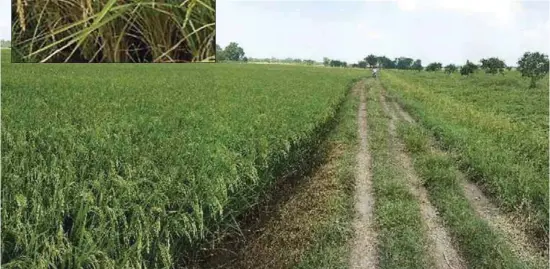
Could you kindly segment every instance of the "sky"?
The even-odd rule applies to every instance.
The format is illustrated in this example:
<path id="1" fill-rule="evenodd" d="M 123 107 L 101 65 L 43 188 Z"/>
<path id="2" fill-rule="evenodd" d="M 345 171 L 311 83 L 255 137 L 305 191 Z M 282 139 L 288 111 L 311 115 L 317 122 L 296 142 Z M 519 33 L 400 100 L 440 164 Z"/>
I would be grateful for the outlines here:
<path id="1" fill-rule="evenodd" d="M 538 51 L 548 54 L 550 37 L 550 0 L 528 1 L 488 0 L 407 0 L 381 1 L 291 1 L 287 0 L 267 1 L 251 1 L 217 0 L 216 13 L 216 43 L 224 47 L 234 40 L 242 47 L 248 57 L 259 58 L 298 58 L 322 61 L 323 57 L 355 63 L 370 54 L 384 55 L 392 59 L 403 56 L 421 60 L 424 65 L 431 62 L 462 64 L 469 60 L 478 62 L 481 58 L 498 57 L 502 59 L 509 65 L 515 65 L 525 51 Z"/>
<path id="2" fill-rule="evenodd" d="M 431 62 L 463 64 L 467 60 L 478 61 L 482 58 L 499 57 L 510 65 L 515 65 L 519 57 L 526 51 L 550 52 L 550 0 L 526 1 L 496 0 L 427 0 L 347 1 L 327 0 L 307 1 L 277 0 L 273 1 L 257 0 L 252 1 L 216 0 L 216 42 L 224 47 L 234 40 L 242 47 L 248 57 L 261 58 L 297 58 L 321 61 L 325 57 L 355 63 L 369 54 L 384 55 L 391 59 L 402 56 L 421 59 L 424 65 Z M 0 39 L 10 39 L 11 0 L 0 0 Z"/>
<path id="3" fill-rule="evenodd" d="M 0 0 L 0 39 L 5 40 L 10 40 L 11 38 L 11 0 Z"/>

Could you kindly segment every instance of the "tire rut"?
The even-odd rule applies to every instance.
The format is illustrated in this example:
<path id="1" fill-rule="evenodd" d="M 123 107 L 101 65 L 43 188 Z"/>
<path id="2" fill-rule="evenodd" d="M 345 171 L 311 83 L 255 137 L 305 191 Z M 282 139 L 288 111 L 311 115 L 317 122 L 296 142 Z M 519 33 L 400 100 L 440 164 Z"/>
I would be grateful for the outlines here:
<path id="1" fill-rule="evenodd" d="M 353 224 L 355 235 L 351 255 L 350 268 L 376 268 L 377 264 L 376 233 L 374 227 L 374 220 L 373 216 L 374 200 L 372 186 L 371 163 L 371 157 L 369 152 L 367 134 L 368 136 L 368 129 L 366 109 L 365 90 L 365 81 L 361 80 L 354 88 L 354 93 L 360 95 L 360 104 L 357 115 L 359 139 L 360 146 L 357 156 L 355 202 L 355 208 L 357 215 Z"/>
<path id="2" fill-rule="evenodd" d="M 525 231 L 525 223 L 507 214 L 502 213 L 486 196 L 477 184 L 470 182 L 462 172 L 458 171 L 459 180 L 466 198 L 478 216 L 486 221 L 494 229 L 501 232 L 513 251 L 522 259 L 542 268 L 548 259 L 548 253 L 539 249 L 536 244 L 530 240 L 528 235 Z M 397 103 L 393 102 L 394 107 L 405 121 L 412 124 L 416 124 L 415 120 Z M 439 154 L 445 154 L 444 152 L 432 146 L 433 151 Z"/>
<path id="3" fill-rule="evenodd" d="M 396 110 L 395 103 L 393 108 L 389 107 L 386 101 L 385 89 L 382 89 L 380 99 L 381 104 L 385 113 L 390 117 L 389 131 L 391 138 L 394 152 L 397 159 L 401 164 L 408 177 L 412 194 L 417 198 L 420 203 L 420 211 L 425 224 L 428 238 L 429 250 L 436 268 L 460 269 L 467 268 L 466 264 L 452 243 L 451 237 L 445 228 L 441 219 L 436 209 L 429 200 L 427 192 L 420 179 L 416 174 L 412 164 L 412 161 L 409 155 L 405 153 L 405 147 L 398 138 L 395 124 L 399 119 L 396 114 Z M 408 117 L 403 117 L 406 121 Z"/>
<path id="4" fill-rule="evenodd" d="M 518 220 L 506 214 L 504 214 L 486 197 L 481 189 L 474 183 L 468 181 L 461 172 L 458 176 L 461 178 L 460 182 L 463 188 L 465 196 L 476 212 L 478 216 L 487 221 L 492 228 L 500 232 L 509 243 L 511 250 L 523 260 L 536 265 L 541 268 L 546 267 L 544 262 L 548 260 L 548 254 L 543 251 L 539 250 L 533 242 L 530 242 L 529 237 L 522 227 L 526 225 Z"/>

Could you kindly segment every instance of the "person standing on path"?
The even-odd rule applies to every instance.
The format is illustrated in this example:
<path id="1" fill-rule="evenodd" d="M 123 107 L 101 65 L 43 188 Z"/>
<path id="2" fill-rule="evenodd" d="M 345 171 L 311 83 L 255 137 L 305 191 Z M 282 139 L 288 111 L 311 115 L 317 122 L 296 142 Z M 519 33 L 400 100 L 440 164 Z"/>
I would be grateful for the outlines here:
<path id="1" fill-rule="evenodd" d="M 378 73 L 378 69 L 377 68 L 373 68 L 372 73 L 373 71 L 373 77 L 376 78 Z"/>

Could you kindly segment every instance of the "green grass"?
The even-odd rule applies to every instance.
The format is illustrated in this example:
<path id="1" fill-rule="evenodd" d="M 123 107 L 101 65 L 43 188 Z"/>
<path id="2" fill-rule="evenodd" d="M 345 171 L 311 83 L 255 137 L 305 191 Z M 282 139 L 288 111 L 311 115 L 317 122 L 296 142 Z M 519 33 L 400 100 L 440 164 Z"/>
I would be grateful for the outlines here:
<path id="1" fill-rule="evenodd" d="M 336 183 L 334 187 L 335 191 L 331 193 L 328 211 L 330 212 L 330 216 L 321 223 L 316 224 L 317 227 L 314 232 L 314 244 L 304 254 L 300 262 L 294 267 L 299 269 L 316 268 L 346 268 L 348 264 L 348 254 L 350 250 L 350 246 L 348 242 L 353 236 L 353 232 L 351 224 L 354 213 L 353 186 L 355 178 L 356 155 L 358 150 L 357 135 L 357 112 L 359 101 L 358 95 L 349 94 L 347 100 L 343 105 L 339 117 L 339 122 L 328 138 L 328 142 L 339 146 L 339 150 L 343 151 L 343 154 L 333 161 L 336 163 Z"/>
<path id="2" fill-rule="evenodd" d="M 0 51 L 0 55 L 2 67 L 4 64 L 8 64 L 11 63 L 11 49 L 7 48 L 1 48 Z"/>
<path id="3" fill-rule="evenodd" d="M 538 268 L 533 266 L 529 266 L 516 256 L 498 233 L 489 227 L 487 223 L 479 218 L 465 196 L 459 181 L 457 163 L 447 154 L 439 154 L 431 150 L 429 133 L 421 127 L 410 124 L 404 123 L 398 126 L 398 132 L 405 142 L 407 148 L 412 154 L 414 158 L 414 167 L 424 179 L 424 183 L 429 193 L 430 199 L 436 207 L 463 255 L 468 263 L 469 268 Z"/>
<path id="4" fill-rule="evenodd" d="M 302 169 L 306 159 L 323 140 L 328 132 L 328 124 L 335 116 L 335 110 L 345 99 L 351 80 L 362 75 L 362 71 L 285 66 L 237 65 L 142 65 L 120 64 L 105 65 L 71 64 L 67 65 L 9 64 L 2 59 L 2 260 L 4 268 L 47 268 L 49 263 L 58 267 L 139 267 L 156 268 L 172 266 L 177 257 L 204 242 L 206 238 L 258 202 L 276 177 Z"/>
<path id="5" fill-rule="evenodd" d="M 482 72 L 474 74 L 470 77 L 465 77 L 458 74 L 447 75 L 443 73 L 435 72 L 407 72 L 399 73 L 400 77 L 406 78 L 407 82 L 417 85 L 422 85 L 430 90 L 431 93 L 438 94 L 443 96 L 450 97 L 460 103 L 466 103 L 473 106 L 478 110 L 505 117 L 513 122 L 520 123 L 527 123 L 533 128 L 542 131 L 548 131 L 548 107 L 549 103 L 548 96 L 549 79 L 546 77 L 539 81 L 536 88 L 529 89 L 529 79 L 523 78 L 519 72 L 514 71 L 507 72 L 503 75 L 488 75 Z"/>
<path id="6" fill-rule="evenodd" d="M 390 135 L 388 130 L 389 118 L 382 109 L 380 102 L 380 85 L 369 78 L 367 85 L 367 117 L 369 129 L 368 137 L 372 161 L 372 176 L 375 200 L 374 212 L 378 229 L 378 251 L 380 268 L 430 268 L 432 265 L 427 252 L 427 241 L 425 237 L 425 229 L 422 223 L 419 202 L 410 191 L 405 173 L 392 153 Z"/>
<path id="7" fill-rule="evenodd" d="M 542 80 L 536 89 L 528 90 L 528 81 L 520 79 L 516 72 L 495 76 L 480 74 L 468 78 L 452 75 L 387 71 L 382 74 L 382 81 L 392 95 L 441 141 L 444 147 L 457 153 L 460 157 L 461 163 L 460 167 L 469 177 L 485 187 L 493 199 L 506 210 L 519 212 L 532 223 L 530 230 L 534 236 L 547 243 L 548 229 L 548 84 Z M 532 117 L 530 121 L 524 119 Z"/>

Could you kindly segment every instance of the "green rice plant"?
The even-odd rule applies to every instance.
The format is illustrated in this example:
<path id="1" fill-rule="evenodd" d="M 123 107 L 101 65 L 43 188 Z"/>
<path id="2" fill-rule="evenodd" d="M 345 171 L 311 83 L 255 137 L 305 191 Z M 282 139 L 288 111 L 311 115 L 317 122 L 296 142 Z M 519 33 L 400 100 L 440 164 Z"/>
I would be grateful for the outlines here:
<path id="1" fill-rule="evenodd" d="M 302 170 L 310 153 L 319 145 L 330 128 L 330 124 L 349 89 L 349 81 L 362 75 L 360 71 L 324 69 L 293 66 L 273 66 L 221 64 L 217 65 L 123 64 L 100 65 L 78 64 L 41 65 L 37 64 L 14 65 L 2 64 L 2 264 L 3 268 L 157 268 L 172 267 L 229 225 L 260 200 L 277 177 Z"/>
<path id="2" fill-rule="evenodd" d="M 129 0 L 125 1 L 109 0 L 67 0 L 63 1 L 45 0 L 34 1 L 18 0 L 12 2 L 12 53 L 14 62 L 169 62 L 214 61 L 215 53 L 215 0 L 187 0 L 183 1 L 167 0 Z"/>

